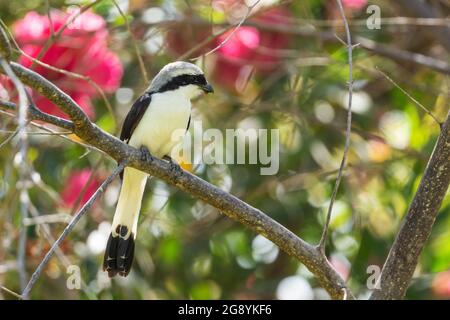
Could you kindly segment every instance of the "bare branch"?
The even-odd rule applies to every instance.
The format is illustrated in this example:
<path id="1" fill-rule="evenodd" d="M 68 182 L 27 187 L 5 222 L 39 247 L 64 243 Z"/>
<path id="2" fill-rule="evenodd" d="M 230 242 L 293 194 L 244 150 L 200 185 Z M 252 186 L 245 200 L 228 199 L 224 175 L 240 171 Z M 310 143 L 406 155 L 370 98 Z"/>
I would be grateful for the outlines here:
<path id="1" fill-rule="evenodd" d="M 296 258 L 306 266 L 312 273 L 316 275 L 320 284 L 329 292 L 330 296 L 336 299 L 341 299 L 343 295 L 342 288 L 346 288 L 345 282 L 316 248 L 306 242 L 259 210 L 250 206 L 241 200 L 194 175 L 183 170 L 175 172 L 166 161 L 155 158 L 152 162 L 146 162 L 142 160 L 142 155 L 140 151 L 124 143 L 115 137 L 105 132 L 92 123 L 78 105 L 65 93 L 40 75 L 24 67 L 12 62 L 12 68 L 23 82 L 41 93 L 67 113 L 73 122 L 75 134 L 88 143 L 106 153 L 120 163 L 126 158 L 128 165 L 163 180 L 172 185 L 213 206 L 229 217 L 241 223 L 272 241 L 288 254 Z M 353 297 L 347 288 L 349 299 Z"/>
<path id="2" fill-rule="evenodd" d="M 34 217 L 27 219 L 30 224 L 38 224 L 42 228 L 44 237 L 51 246 L 55 243 L 55 240 L 51 233 L 48 223 L 55 222 L 54 218 L 58 218 L 61 220 L 62 216 L 57 214 L 45 216 L 40 215 L 38 211 L 31 202 L 30 207 L 30 214 Z M 58 258 L 63 265 L 67 269 L 71 265 L 70 261 L 64 253 L 59 247 L 56 247 L 55 253 Z M 84 292 L 90 299 L 96 299 L 95 293 L 88 287 L 83 279 L 81 279 L 81 285 Z M 64 215 L 65 220 L 70 220 L 65 223 L 70 223 L 71 217 L 70 215 Z M 54 220 L 52 222 L 52 217 Z"/>
<path id="3" fill-rule="evenodd" d="M 55 67 L 44 62 L 24 52 L 15 39 L 12 35 L 10 31 L 0 18 L 0 25 L 2 25 L 5 31 L 1 30 L 1 32 L 5 32 L 5 38 L 7 32 L 11 40 L 14 45 L 16 50 L 22 55 L 33 61 L 33 64 L 37 64 L 43 67 L 48 69 L 65 75 L 72 78 L 83 80 L 89 83 L 97 92 L 101 97 L 105 104 L 112 117 L 115 128 L 117 125 L 117 119 L 111 104 L 107 98 L 105 93 L 101 87 L 94 81 L 90 77 L 73 72 Z M 50 10 L 47 14 L 50 20 Z M 52 30 L 51 38 L 55 36 Z M 0 36 L 0 42 L 1 40 L 1 34 Z"/>
<path id="4" fill-rule="evenodd" d="M 360 47 L 366 50 L 374 53 L 380 56 L 399 62 L 407 62 L 422 67 L 428 68 L 444 74 L 450 74 L 450 64 L 445 61 L 418 53 L 411 52 L 386 45 L 361 36 L 354 36 L 354 42 L 359 44 Z M 288 24 L 270 24 L 258 21 L 245 21 L 243 25 L 253 26 L 264 31 L 270 31 L 306 37 L 314 37 L 326 42 L 341 42 L 335 37 L 335 33 L 330 31 L 321 31 L 311 30 L 311 28 L 304 28 L 303 26 Z M 185 19 L 190 23 L 201 25 L 205 25 L 210 23 L 199 19 Z M 221 24 L 217 24 L 215 26 L 220 26 Z M 222 25 L 228 26 L 228 24 L 222 24 Z"/>
<path id="5" fill-rule="evenodd" d="M 414 0 L 401 0 L 397 2 L 404 10 L 416 16 L 421 18 L 436 19 L 441 18 L 439 15 L 439 11 L 434 8 L 431 4 L 424 1 Z M 436 26 L 432 28 L 427 28 L 423 30 L 431 37 L 435 39 L 437 43 L 441 45 L 450 53 L 450 22 L 441 26 Z"/>
<path id="6" fill-rule="evenodd" d="M 359 43 L 361 47 L 376 54 L 397 61 L 402 62 L 407 62 L 412 63 L 419 66 L 426 67 L 439 72 L 446 74 L 450 74 L 450 66 L 447 62 L 428 56 L 421 54 L 399 49 L 378 43 L 374 41 L 360 36 L 356 36 L 355 41 Z"/>
<path id="7" fill-rule="evenodd" d="M 54 253 L 61 243 L 67 236 L 75 226 L 80 219 L 90 208 L 99 196 L 104 193 L 104 192 L 109 185 L 119 173 L 123 170 L 126 165 L 126 162 L 122 162 L 114 171 L 100 186 L 90 198 L 77 213 L 72 219 L 71 221 L 61 234 L 59 238 L 54 242 L 52 246 L 36 269 L 23 292 L 22 293 L 22 297 L 27 298 L 36 281 L 37 281 L 44 268 L 47 264 Z"/>
<path id="8" fill-rule="evenodd" d="M 130 35 L 139 64 L 141 72 L 144 78 L 146 84 L 148 84 L 149 80 L 148 76 L 139 48 L 137 41 L 133 33 L 132 33 L 128 19 L 116 1 L 117 0 L 112 0 L 112 1 L 119 12 L 119 13 L 123 18 L 125 22 L 127 30 Z"/>
<path id="9" fill-rule="evenodd" d="M 72 133 L 74 129 L 74 126 L 72 122 L 52 115 L 44 113 L 37 108 L 31 106 L 27 109 L 28 113 L 28 119 L 33 120 L 38 120 L 46 122 L 52 124 L 61 128 L 69 130 Z M 5 110 L 13 111 L 17 111 L 17 105 L 12 102 L 0 100 L 0 109 Z"/>
<path id="10" fill-rule="evenodd" d="M 337 2 L 342 19 L 343 19 L 345 28 L 347 41 L 346 44 L 348 55 L 349 73 L 348 94 L 347 122 L 345 143 L 344 150 L 342 160 L 339 169 L 338 174 L 332 194 L 323 231 L 318 247 L 322 254 L 325 256 L 325 248 L 332 211 L 334 202 L 336 198 L 339 187 L 345 167 L 347 157 L 349 149 L 350 143 L 351 128 L 352 120 L 352 105 L 353 83 L 353 65 L 352 52 L 353 48 L 350 31 L 343 7 L 341 1 L 337 0 Z"/>
<path id="11" fill-rule="evenodd" d="M 47 132 L 51 135 L 54 135 L 73 143 L 77 144 L 85 148 L 89 151 L 95 151 L 100 153 L 104 155 L 109 155 L 104 152 L 92 146 L 70 138 L 63 132 L 59 132 L 52 129 L 46 126 L 42 125 L 32 122 L 30 122 L 31 125 Z M 15 115 L 2 110 L 1 109 L 1 103 L 0 106 L 0 113 L 5 115 L 9 117 L 15 117 Z"/>
<path id="12" fill-rule="evenodd" d="M 379 281 L 380 289 L 373 292 L 371 299 L 403 299 L 410 282 L 417 264 L 421 252 L 429 236 L 447 190 L 450 183 L 450 110 L 442 126 L 440 134 L 417 191 L 410 206 L 385 263 Z"/>
<path id="13" fill-rule="evenodd" d="M 247 6 L 247 11 L 246 13 L 240 21 L 234 28 L 230 33 L 221 43 L 211 50 L 204 54 L 198 57 L 191 59 L 193 61 L 200 59 L 201 57 L 205 57 L 215 52 L 225 46 L 227 42 L 231 39 L 238 30 L 247 19 L 250 15 L 252 11 L 255 7 L 260 1 L 261 0 L 256 0 L 251 6 Z"/>
<path id="14" fill-rule="evenodd" d="M 2 285 L 0 285 L 0 289 L 12 295 L 18 299 L 22 300 L 23 299 L 21 295 L 7 288 Z"/>
<path id="15" fill-rule="evenodd" d="M 5 140 L 0 143 L 0 149 L 7 144 L 18 134 L 19 130 L 19 128 L 18 128 L 10 134 Z"/>
<path id="16" fill-rule="evenodd" d="M 17 259 L 20 283 L 22 291 L 24 289 L 26 282 L 27 275 L 26 268 L 26 253 L 27 229 L 23 222 L 27 218 L 29 205 L 29 197 L 27 187 L 28 168 L 27 163 L 28 141 L 26 133 L 27 120 L 26 119 L 28 102 L 25 87 L 15 74 L 7 61 L 0 56 L 0 65 L 11 80 L 18 91 L 19 106 L 17 114 L 17 121 L 18 125 L 17 130 L 17 134 L 19 141 L 19 157 L 15 159 L 19 173 L 19 180 L 17 184 L 17 187 L 19 191 L 21 220 L 21 227 L 19 239 Z"/>
<path id="17" fill-rule="evenodd" d="M 389 82 L 390 82 L 401 91 L 418 106 L 426 113 L 431 117 L 440 127 L 442 124 L 433 113 L 424 106 L 416 99 L 413 97 L 405 90 L 401 87 L 390 77 L 384 72 L 382 71 L 377 67 L 376 68 L 380 74 L 381 73 Z"/>
<path id="18" fill-rule="evenodd" d="M 54 42 L 55 41 L 60 38 L 65 29 L 72 23 L 83 13 L 91 8 L 96 4 L 102 1 L 103 0 L 96 0 L 92 2 L 81 7 L 79 11 L 77 12 L 65 22 L 65 23 L 57 32 L 53 33 L 53 36 L 49 38 L 47 42 L 46 42 L 36 58 L 36 60 L 40 60 L 45 54 L 49 49 Z M 33 61 L 31 68 L 33 68 L 35 62 Z"/>

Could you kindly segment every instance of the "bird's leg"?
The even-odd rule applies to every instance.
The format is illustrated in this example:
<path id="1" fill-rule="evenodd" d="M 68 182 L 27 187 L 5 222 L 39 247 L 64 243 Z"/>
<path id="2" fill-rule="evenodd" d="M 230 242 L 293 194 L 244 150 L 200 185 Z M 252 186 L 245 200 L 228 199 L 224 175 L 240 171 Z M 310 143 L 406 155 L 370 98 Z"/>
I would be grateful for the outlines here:
<path id="1" fill-rule="evenodd" d="M 162 158 L 165 160 L 169 162 L 170 166 L 170 171 L 175 172 L 175 173 L 179 174 L 183 171 L 182 170 L 180 166 L 174 159 L 167 155 L 166 155 Z"/>
<path id="2" fill-rule="evenodd" d="M 142 145 L 139 149 L 141 153 L 141 159 L 142 161 L 151 162 L 153 161 L 153 157 L 150 152 L 148 148 L 146 146 Z"/>

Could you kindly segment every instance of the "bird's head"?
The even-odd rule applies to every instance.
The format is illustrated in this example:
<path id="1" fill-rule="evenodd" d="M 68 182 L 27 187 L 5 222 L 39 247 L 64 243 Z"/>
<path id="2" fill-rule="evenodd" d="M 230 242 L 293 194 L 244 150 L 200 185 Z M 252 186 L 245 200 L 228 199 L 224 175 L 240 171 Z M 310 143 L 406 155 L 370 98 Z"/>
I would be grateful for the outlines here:
<path id="1" fill-rule="evenodd" d="M 206 81 L 204 74 L 200 68 L 191 63 L 181 61 L 177 61 L 166 65 L 159 72 L 152 81 L 148 91 L 163 93 L 162 92 L 177 90 L 186 95 L 188 99 L 192 99 L 203 93 L 214 93 L 213 87 Z"/>

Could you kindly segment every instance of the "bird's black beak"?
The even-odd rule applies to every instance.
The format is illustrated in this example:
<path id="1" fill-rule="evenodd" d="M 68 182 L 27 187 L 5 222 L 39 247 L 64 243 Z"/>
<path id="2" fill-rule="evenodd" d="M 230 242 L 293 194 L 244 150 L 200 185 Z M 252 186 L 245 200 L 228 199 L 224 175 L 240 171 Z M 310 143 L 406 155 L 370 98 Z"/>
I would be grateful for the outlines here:
<path id="1" fill-rule="evenodd" d="M 210 93 L 214 93 L 214 89 L 213 88 L 210 84 L 205 84 L 207 85 L 204 85 L 201 87 L 203 91 L 207 94 Z"/>

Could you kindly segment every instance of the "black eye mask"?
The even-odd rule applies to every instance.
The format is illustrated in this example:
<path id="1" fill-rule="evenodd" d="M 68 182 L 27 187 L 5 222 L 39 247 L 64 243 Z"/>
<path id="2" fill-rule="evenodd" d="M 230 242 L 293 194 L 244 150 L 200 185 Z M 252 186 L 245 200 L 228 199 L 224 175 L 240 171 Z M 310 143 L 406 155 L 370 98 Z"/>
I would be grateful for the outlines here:
<path id="1" fill-rule="evenodd" d="M 175 90 L 182 86 L 190 85 L 190 84 L 194 85 L 203 86 L 207 85 L 207 82 L 203 74 L 195 75 L 183 74 L 185 75 L 180 75 L 175 77 L 168 82 L 164 85 L 158 90 L 156 91 L 159 93 L 172 90 Z"/>

